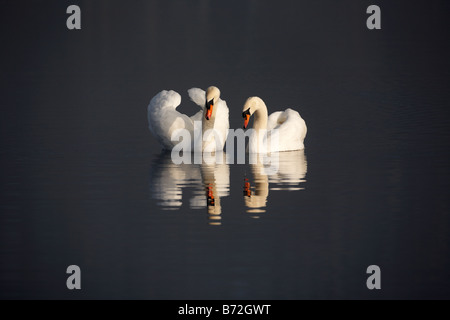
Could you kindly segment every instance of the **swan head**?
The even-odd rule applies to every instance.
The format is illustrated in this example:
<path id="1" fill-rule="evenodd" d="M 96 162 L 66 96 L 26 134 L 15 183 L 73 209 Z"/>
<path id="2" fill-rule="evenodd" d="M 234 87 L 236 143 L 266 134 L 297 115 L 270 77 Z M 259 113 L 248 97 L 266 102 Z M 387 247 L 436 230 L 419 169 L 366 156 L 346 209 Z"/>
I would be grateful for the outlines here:
<path id="1" fill-rule="evenodd" d="M 206 100 L 205 107 L 206 111 L 205 116 L 206 120 L 208 120 L 212 117 L 213 111 L 215 106 L 219 100 L 220 96 L 220 91 L 217 87 L 213 86 L 211 86 L 207 88 L 206 93 Z"/>
<path id="2" fill-rule="evenodd" d="M 242 115 L 244 119 L 244 124 L 243 129 L 246 129 L 248 125 L 250 118 L 253 114 L 255 111 L 259 109 L 260 103 L 263 101 L 258 97 L 251 97 L 249 98 L 248 98 L 243 107 L 243 111 Z"/>

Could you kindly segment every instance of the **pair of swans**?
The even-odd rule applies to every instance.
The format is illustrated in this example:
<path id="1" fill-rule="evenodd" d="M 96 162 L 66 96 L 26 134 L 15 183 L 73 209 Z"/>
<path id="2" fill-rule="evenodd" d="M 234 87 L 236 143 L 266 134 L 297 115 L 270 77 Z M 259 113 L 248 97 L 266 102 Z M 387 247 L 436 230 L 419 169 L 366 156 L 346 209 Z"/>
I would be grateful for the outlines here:
<path id="1" fill-rule="evenodd" d="M 220 91 L 217 87 L 211 86 L 205 91 L 198 88 L 189 89 L 188 93 L 191 100 L 202 109 L 190 117 L 175 110 L 181 104 L 181 97 L 176 91 L 162 91 L 152 98 L 148 107 L 148 116 L 149 128 L 164 149 L 170 150 L 180 142 L 171 140 L 181 129 L 187 130 L 192 138 L 189 148 L 184 151 L 201 151 L 205 152 L 222 151 L 228 136 L 229 122 L 229 110 L 225 101 L 220 98 Z M 277 111 L 268 116 L 267 107 L 262 99 L 258 97 L 249 97 L 244 105 L 242 115 L 244 119 L 244 129 L 246 129 L 251 116 L 254 115 L 254 128 L 249 137 L 249 153 L 260 153 L 268 150 L 275 152 L 298 150 L 304 149 L 304 141 L 307 131 L 306 124 L 298 112 L 289 108 L 284 111 Z M 277 143 L 269 147 L 271 139 L 277 133 Z M 196 123 L 201 122 L 201 130 L 196 130 Z M 204 135 L 209 131 L 215 133 Z"/>

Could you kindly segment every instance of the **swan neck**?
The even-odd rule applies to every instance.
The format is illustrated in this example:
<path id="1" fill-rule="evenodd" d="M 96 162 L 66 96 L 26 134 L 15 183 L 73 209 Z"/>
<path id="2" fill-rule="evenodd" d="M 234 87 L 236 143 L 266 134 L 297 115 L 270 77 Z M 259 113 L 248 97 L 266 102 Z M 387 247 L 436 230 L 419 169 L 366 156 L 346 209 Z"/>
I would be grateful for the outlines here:
<path id="1" fill-rule="evenodd" d="M 254 114 L 255 118 L 254 127 L 255 130 L 263 129 L 267 129 L 267 125 L 268 115 L 267 108 L 264 102 L 261 100 L 262 101 L 258 101 L 257 107 L 255 112 Z"/>

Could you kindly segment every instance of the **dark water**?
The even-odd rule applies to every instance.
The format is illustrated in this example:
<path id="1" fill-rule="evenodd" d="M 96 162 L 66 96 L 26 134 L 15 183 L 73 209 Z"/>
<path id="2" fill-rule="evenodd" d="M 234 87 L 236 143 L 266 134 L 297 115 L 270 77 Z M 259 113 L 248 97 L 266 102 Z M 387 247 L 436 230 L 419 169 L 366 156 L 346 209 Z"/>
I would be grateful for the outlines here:
<path id="1" fill-rule="evenodd" d="M 328 1 L 295 3 L 264 1 L 78 1 L 82 12 L 82 30 L 69 32 L 66 27 L 66 8 L 73 2 L 53 1 L 1 1 L 1 20 L 0 213 L 0 298 L 285 299 L 332 298 L 450 298 L 450 182 L 449 148 L 450 51 L 449 4 L 444 1 L 376 1 L 382 12 L 382 30 L 370 31 L 366 28 L 366 9 L 373 1 Z M 183 95 L 182 111 L 193 114 L 195 107 L 188 101 L 186 90 L 192 87 L 205 87 L 217 84 L 229 106 L 231 128 L 242 127 L 240 111 L 247 96 L 259 95 L 272 111 L 289 107 L 299 111 L 309 127 L 304 151 L 280 162 L 280 175 L 261 176 L 251 165 L 174 166 L 160 150 L 147 128 L 146 108 L 150 98 L 162 89 L 174 89 Z M 82 268 L 81 291 L 68 291 L 66 268 L 74 263 Z M 381 268 L 381 290 L 366 289 L 366 268 L 373 263 Z"/>

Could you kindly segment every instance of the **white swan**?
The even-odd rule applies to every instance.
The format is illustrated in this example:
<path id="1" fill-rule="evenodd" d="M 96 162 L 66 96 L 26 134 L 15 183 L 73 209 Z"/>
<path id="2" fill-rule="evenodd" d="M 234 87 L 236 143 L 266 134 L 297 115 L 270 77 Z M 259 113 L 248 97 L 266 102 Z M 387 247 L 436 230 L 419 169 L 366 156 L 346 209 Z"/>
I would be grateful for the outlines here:
<path id="1" fill-rule="evenodd" d="M 191 137 L 191 143 L 189 148 L 185 148 L 184 151 L 193 151 L 195 146 L 197 151 L 222 151 L 227 138 L 229 125 L 229 111 L 225 101 L 220 99 L 220 91 L 217 87 L 211 86 L 206 92 L 198 88 L 192 88 L 188 90 L 189 98 L 203 109 L 190 117 L 175 110 L 181 104 L 181 96 L 176 92 L 172 90 L 168 91 L 164 90 L 159 93 L 152 98 L 148 106 L 148 121 L 150 130 L 164 149 L 171 150 L 180 141 L 172 141 L 171 138 L 179 129 L 186 129 L 189 133 Z M 194 121 L 201 121 L 201 136 L 194 136 Z M 198 140 L 199 143 L 194 144 L 194 139 L 203 139 L 205 141 Z M 204 136 L 205 133 L 210 133 L 212 128 L 215 133 Z"/>
<path id="2" fill-rule="evenodd" d="M 262 99 L 258 97 L 249 97 L 243 107 L 244 129 L 247 128 L 250 117 L 254 114 L 255 118 L 253 128 L 254 130 L 250 133 L 248 151 L 251 153 L 275 152 L 297 150 L 304 149 L 304 141 L 307 131 L 306 124 L 298 112 L 289 108 L 284 111 L 273 112 L 268 118 L 267 107 Z M 276 141 L 272 141 L 271 137 L 275 137 Z"/>

